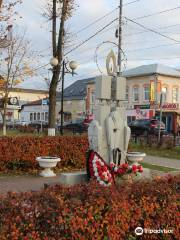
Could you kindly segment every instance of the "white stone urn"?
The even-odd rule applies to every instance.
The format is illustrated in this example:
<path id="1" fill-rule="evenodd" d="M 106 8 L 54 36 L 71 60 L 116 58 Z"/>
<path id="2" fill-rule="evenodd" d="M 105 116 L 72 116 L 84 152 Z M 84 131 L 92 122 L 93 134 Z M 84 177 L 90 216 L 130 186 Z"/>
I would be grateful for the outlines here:
<path id="1" fill-rule="evenodd" d="M 130 163 L 130 164 L 134 164 L 138 165 L 139 163 L 143 161 L 143 160 L 146 155 L 145 153 L 139 152 L 128 152 L 127 154 L 127 158 Z"/>
<path id="2" fill-rule="evenodd" d="M 36 159 L 39 163 L 40 167 L 44 168 L 44 170 L 40 172 L 40 176 L 45 177 L 53 177 L 57 175 L 51 170 L 51 168 L 56 167 L 58 161 L 59 163 L 60 159 L 61 158 L 56 157 L 46 156 L 39 156 L 41 157 L 37 157 Z"/>

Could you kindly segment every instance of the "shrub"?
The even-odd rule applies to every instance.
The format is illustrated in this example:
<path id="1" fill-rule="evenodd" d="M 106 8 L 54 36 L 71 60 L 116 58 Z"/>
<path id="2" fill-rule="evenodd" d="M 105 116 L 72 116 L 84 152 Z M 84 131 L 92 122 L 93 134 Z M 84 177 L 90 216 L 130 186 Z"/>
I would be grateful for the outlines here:
<path id="1" fill-rule="evenodd" d="M 35 160 L 37 156 L 49 156 L 47 155 L 55 156 L 59 156 L 62 162 L 58 163 L 58 168 L 65 168 L 69 167 L 79 169 L 85 167 L 85 154 L 88 148 L 88 142 L 86 136 L 72 136 L 50 137 L 29 137 L 0 137 L 0 171 L 19 170 L 31 171 L 38 168 L 38 164 Z"/>
<path id="2" fill-rule="evenodd" d="M 128 185 L 105 188 L 101 187 L 94 182 L 84 185 L 80 185 L 66 188 L 62 186 L 58 185 L 46 189 L 39 192 L 18 194 L 10 193 L 6 196 L 0 198 L 0 232 L 1 240 L 9 240 L 24 239 L 39 240 L 80 239 L 84 240 L 99 239 L 123 240 L 138 239 L 134 232 L 135 228 L 139 226 L 143 228 L 173 230 L 173 234 L 144 234 L 142 239 L 148 239 L 152 240 L 161 239 L 166 239 L 171 240 L 180 239 L 178 216 L 178 196 L 180 176 L 154 180 L 151 182 L 141 182 Z"/>

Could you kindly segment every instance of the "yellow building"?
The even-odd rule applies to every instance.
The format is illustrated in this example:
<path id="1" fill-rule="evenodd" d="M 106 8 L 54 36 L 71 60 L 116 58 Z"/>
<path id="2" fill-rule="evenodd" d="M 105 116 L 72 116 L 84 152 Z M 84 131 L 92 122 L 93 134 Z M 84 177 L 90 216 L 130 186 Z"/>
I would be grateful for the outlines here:
<path id="1" fill-rule="evenodd" d="M 19 119 L 19 110 L 23 104 L 33 101 L 39 100 L 40 99 L 47 98 L 49 95 L 48 91 L 44 90 L 29 89 L 15 88 L 11 88 L 9 94 L 9 98 L 11 99 L 15 98 L 18 100 L 18 104 L 17 104 L 13 106 L 13 104 L 9 105 L 8 104 L 7 115 L 7 120 L 11 121 L 14 119 Z M 0 88 L 0 98 L 2 98 L 4 93 L 4 92 L 3 88 Z M 1 115 L 0 118 L 1 120 Z"/>

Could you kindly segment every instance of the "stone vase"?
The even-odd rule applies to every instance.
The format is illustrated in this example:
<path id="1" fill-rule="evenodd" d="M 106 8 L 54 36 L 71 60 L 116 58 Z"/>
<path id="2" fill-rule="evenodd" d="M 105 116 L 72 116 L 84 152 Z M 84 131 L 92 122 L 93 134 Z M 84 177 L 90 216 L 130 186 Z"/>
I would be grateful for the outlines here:
<path id="1" fill-rule="evenodd" d="M 145 153 L 139 152 L 128 152 L 127 155 L 128 163 L 129 161 L 130 165 L 134 165 L 132 164 L 139 165 L 141 163 L 146 155 Z"/>
<path id="2" fill-rule="evenodd" d="M 56 167 L 57 164 L 60 160 L 61 159 L 57 157 L 45 156 L 39 156 L 41 157 L 37 157 L 36 159 L 39 163 L 39 166 L 43 168 L 44 168 L 44 170 L 40 172 L 40 176 L 45 177 L 52 177 L 56 176 L 56 175 L 51 168 Z"/>

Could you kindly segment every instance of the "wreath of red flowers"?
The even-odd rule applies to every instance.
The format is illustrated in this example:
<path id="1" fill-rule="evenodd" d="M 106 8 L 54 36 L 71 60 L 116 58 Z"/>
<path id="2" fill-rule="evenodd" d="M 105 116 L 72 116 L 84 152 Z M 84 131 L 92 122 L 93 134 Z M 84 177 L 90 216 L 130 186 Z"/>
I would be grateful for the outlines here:
<path id="1" fill-rule="evenodd" d="M 110 168 L 109 167 L 105 162 L 100 156 L 97 152 L 91 151 L 89 158 L 89 169 L 90 177 L 94 177 L 101 185 L 105 186 L 109 186 L 113 184 L 114 182 L 114 177 L 112 173 Z"/>
<path id="2" fill-rule="evenodd" d="M 133 164 L 134 165 L 129 165 L 128 163 L 124 163 L 118 166 L 118 167 L 113 163 L 112 163 L 108 166 L 106 163 L 97 152 L 91 151 L 89 157 L 88 162 L 88 166 L 87 164 L 89 176 L 94 178 L 103 186 L 109 186 L 115 183 L 115 176 L 120 176 L 120 177 L 126 174 L 132 174 L 137 175 L 143 172 L 143 169 L 141 165 L 137 165 Z"/>

